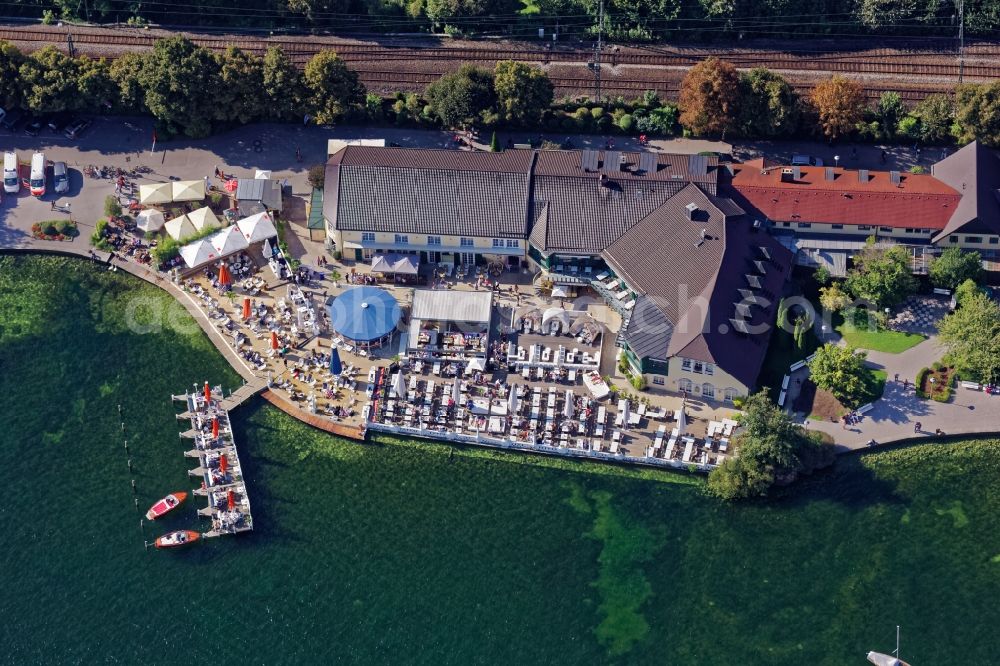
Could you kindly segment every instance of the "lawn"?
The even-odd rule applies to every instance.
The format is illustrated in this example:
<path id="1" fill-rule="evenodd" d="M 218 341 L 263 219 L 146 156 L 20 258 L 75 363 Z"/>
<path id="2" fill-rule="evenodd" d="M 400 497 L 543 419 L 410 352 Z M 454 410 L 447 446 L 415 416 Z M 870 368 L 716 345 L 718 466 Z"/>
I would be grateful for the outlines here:
<path id="1" fill-rule="evenodd" d="M 924 335 L 887 330 L 879 330 L 859 329 L 845 321 L 835 326 L 835 330 L 841 334 L 848 345 L 855 348 L 890 353 L 900 353 L 914 347 L 925 339 Z"/>

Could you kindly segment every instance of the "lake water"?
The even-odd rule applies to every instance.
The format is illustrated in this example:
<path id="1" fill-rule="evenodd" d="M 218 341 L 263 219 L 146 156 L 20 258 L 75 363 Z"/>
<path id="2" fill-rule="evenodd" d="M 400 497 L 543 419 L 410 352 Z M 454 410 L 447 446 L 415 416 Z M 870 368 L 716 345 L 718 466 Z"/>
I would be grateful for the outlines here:
<path id="1" fill-rule="evenodd" d="M 0 569 L 0 656 L 9 664 L 97 663 L 632 664 L 863 664 L 867 649 L 892 650 L 896 623 L 903 626 L 903 656 L 916 666 L 1000 662 L 1000 484 L 1000 443 L 992 440 L 911 448 L 843 459 L 834 468 L 767 503 L 731 506 L 704 497 L 698 477 L 400 441 L 359 444 L 321 434 L 258 402 L 233 413 L 258 530 L 242 537 L 215 539 L 175 553 L 145 550 L 142 543 L 171 528 L 205 526 L 193 513 L 201 499 L 157 526 L 141 528 L 129 480 L 136 480 L 141 511 L 168 491 L 193 488 L 169 395 L 204 379 L 234 387 L 239 381 L 200 331 L 151 326 L 158 320 L 186 321 L 166 295 L 132 278 L 71 259 L 0 257 L 0 388 L 6 399 L 0 432 L 0 523 L 4 559 Z M 155 331 L 137 335 L 125 324 L 136 318 Z M 122 437 L 129 441 L 134 473 L 129 472 Z"/>

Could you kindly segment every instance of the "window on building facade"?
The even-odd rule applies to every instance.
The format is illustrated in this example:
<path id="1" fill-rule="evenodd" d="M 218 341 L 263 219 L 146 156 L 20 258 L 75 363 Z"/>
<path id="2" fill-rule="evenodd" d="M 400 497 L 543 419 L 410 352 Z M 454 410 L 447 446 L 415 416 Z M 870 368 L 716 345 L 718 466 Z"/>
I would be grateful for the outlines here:
<path id="1" fill-rule="evenodd" d="M 687 371 L 691 371 L 692 361 L 689 359 L 684 358 L 683 360 L 682 358 L 682 370 Z"/>
<path id="2" fill-rule="evenodd" d="M 801 222 L 797 224 L 798 229 L 799 228 L 807 228 L 811 227 L 811 223 L 807 223 Z"/>
<path id="3" fill-rule="evenodd" d="M 376 234 L 373 232 L 362 232 L 361 238 L 362 242 L 376 242 Z"/>
<path id="4" fill-rule="evenodd" d="M 832 229 L 843 229 L 845 225 L 841 224 L 834 224 L 830 226 L 832 226 Z"/>
<path id="5" fill-rule="evenodd" d="M 982 242 L 982 237 L 978 236 L 966 236 L 965 238 L 965 242 L 970 243 L 978 244 Z"/>
<path id="6" fill-rule="evenodd" d="M 401 234 L 395 234 L 395 243 L 401 245 L 405 245 L 409 243 L 407 235 Z"/>
<path id="7" fill-rule="evenodd" d="M 506 242 L 506 247 L 511 248 L 518 248 L 519 246 L 519 241 L 515 239 L 508 239 Z"/>
<path id="8" fill-rule="evenodd" d="M 427 245 L 432 246 L 438 246 L 442 245 L 440 236 L 427 236 Z"/>
<path id="9" fill-rule="evenodd" d="M 652 379 L 652 383 L 655 385 L 661 385 L 661 386 L 665 384 L 665 381 L 663 377 L 654 375 Z"/>
<path id="10" fill-rule="evenodd" d="M 872 227 L 869 225 L 857 225 L 857 229 L 861 231 L 864 231 L 871 230 Z"/>
<path id="11" fill-rule="evenodd" d="M 504 240 L 502 239 L 492 239 L 492 246 L 495 248 L 503 247 L 504 245 Z"/>
<path id="12" fill-rule="evenodd" d="M 703 397 L 711 399 L 715 398 L 715 390 L 713 385 L 709 383 L 703 383 L 701 392 Z"/>
<path id="13" fill-rule="evenodd" d="M 789 222 L 782 222 L 782 226 L 786 228 L 791 226 L 791 223 Z"/>
<path id="14" fill-rule="evenodd" d="M 893 228 L 889 226 L 880 226 L 878 230 L 887 233 L 891 233 L 893 230 Z"/>
<path id="15" fill-rule="evenodd" d="M 993 236 L 989 238 L 989 244 L 996 244 L 1000 243 L 1000 237 Z"/>
<path id="16" fill-rule="evenodd" d="M 950 235 L 952 236 L 949 236 L 949 243 L 957 243 L 958 241 L 958 237 L 954 235 Z"/>
<path id="17" fill-rule="evenodd" d="M 704 366 L 704 373 L 707 375 L 713 375 L 714 373 L 714 365 L 710 363 L 706 363 Z"/>
<path id="18" fill-rule="evenodd" d="M 681 379 L 678 383 L 678 387 L 680 391 L 687 393 L 693 393 L 693 382 L 688 379 Z"/>
<path id="19" fill-rule="evenodd" d="M 693 367 L 693 372 L 700 374 L 704 372 L 704 364 L 699 361 L 695 361 Z"/>
<path id="20" fill-rule="evenodd" d="M 724 392 L 724 399 L 726 402 L 733 403 L 737 397 L 737 393 L 736 389 L 732 388 L 726 388 Z"/>
<path id="21" fill-rule="evenodd" d="M 474 247 L 474 238 L 462 237 L 460 239 L 460 247 Z"/>

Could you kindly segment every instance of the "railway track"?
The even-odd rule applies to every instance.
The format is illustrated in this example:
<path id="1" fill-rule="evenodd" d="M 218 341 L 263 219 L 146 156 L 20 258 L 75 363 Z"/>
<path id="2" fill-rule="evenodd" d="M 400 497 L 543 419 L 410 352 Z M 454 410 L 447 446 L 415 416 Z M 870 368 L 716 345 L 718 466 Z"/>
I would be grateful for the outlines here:
<path id="1" fill-rule="evenodd" d="M 724 53 L 706 48 L 624 47 L 609 49 L 603 57 L 607 67 L 601 85 L 606 94 L 635 94 L 651 88 L 670 98 L 676 98 L 684 70 L 712 55 L 720 55 L 741 69 L 763 67 L 786 72 L 792 86 L 800 90 L 809 90 L 816 75 L 842 73 L 858 76 L 871 99 L 888 90 L 896 91 L 911 104 L 934 92 L 945 91 L 958 80 L 960 66 L 955 55 L 909 50 L 876 49 L 863 53 L 799 53 L 733 50 Z M 194 43 L 217 52 L 232 46 L 259 55 L 271 46 L 281 47 L 292 62 L 301 67 L 320 49 L 332 48 L 357 70 L 362 81 L 373 90 L 422 90 L 428 83 L 465 62 L 489 64 L 501 60 L 515 60 L 534 64 L 584 67 L 591 57 L 590 51 L 569 48 L 549 49 L 532 46 L 514 48 L 504 45 L 438 47 L 392 46 L 289 37 L 263 37 L 187 34 Z M 125 52 L 150 49 L 164 34 L 130 29 L 71 26 L 0 26 L 0 37 L 30 51 L 51 43 L 66 51 L 71 41 L 75 52 L 114 57 Z M 975 47 L 961 71 L 968 80 L 1000 80 L 1000 44 Z M 585 94 L 593 89 L 593 79 L 588 73 L 575 76 L 549 71 L 549 75 L 559 94 Z M 651 76 L 639 76 L 641 70 L 648 70 Z"/>

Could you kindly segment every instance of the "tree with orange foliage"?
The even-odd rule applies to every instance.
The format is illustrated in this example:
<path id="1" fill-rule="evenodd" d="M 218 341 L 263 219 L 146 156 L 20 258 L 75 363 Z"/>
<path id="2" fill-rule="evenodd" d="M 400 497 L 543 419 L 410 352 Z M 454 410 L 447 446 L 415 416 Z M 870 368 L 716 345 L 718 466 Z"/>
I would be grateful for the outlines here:
<path id="1" fill-rule="evenodd" d="M 864 118 L 865 98 L 862 86 L 856 81 L 836 75 L 816 85 L 811 92 L 810 99 L 814 107 L 825 136 L 832 140 L 837 139 L 854 131 L 857 125 Z"/>
<path id="2" fill-rule="evenodd" d="M 681 109 L 680 123 L 694 135 L 720 135 L 724 137 L 726 131 L 734 128 L 737 121 L 737 109 L 740 91 L 740 78 L 734 64 L 712 57 L 697 64 L 690 69 L 683 80 L 681 87 L 679 104 Z"/>

